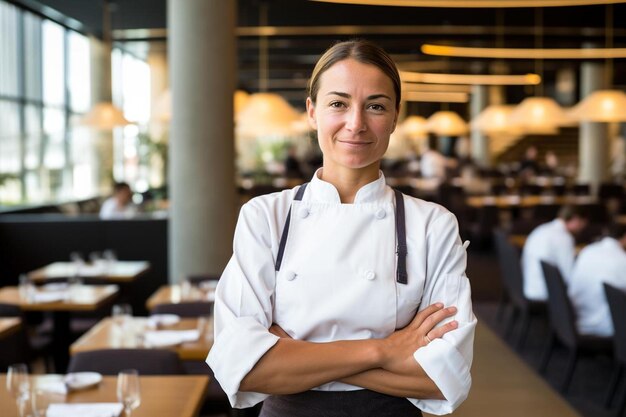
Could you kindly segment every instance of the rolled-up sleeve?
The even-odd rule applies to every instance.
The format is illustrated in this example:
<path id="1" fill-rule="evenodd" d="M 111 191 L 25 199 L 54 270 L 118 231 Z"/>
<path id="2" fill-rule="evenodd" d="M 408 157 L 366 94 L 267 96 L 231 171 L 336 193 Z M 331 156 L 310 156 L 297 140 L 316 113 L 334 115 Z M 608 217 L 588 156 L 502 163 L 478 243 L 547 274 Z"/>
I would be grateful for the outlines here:
<path id="1" fill-rule="evenodd" d="M 240 383 L 260 359 L 279 339 L 267 330 L 272 323 L 272 304 L 275 276 L 273 255 L 268 221 L 260 208 L 251 203 L 246 203 L 240 213 L 234 240 L 234 253 L 223 273 L 216 290 L 215 311 L 214 344 L 206 360 L 227 395 L 232 406 L 238 408 L 250 407 L 266 398 L 267 394 L 239 391 Z"/>
<path id="2" fill-rule="evenodd" d="M 442 338 L 434 340 L 414 353 L 414 358 L 442 392 L 445 400 L 408 399 L 415 405 L 426 412 L 438 415 L 451 413 L 467 398 L 471 385 L 471 376 L 470 372 L 473 356 L 474 332 L 477 320 L 472 311 L 471 294 L 469 281 L 465 274 L 467 258 L 465 248 L 460 240 L 456 218 L 451 212 L 445 212 L 434 219 L 427 231 L 427 271 L 424 292 L 420 310 L 436 302 L 442 302 L 446 307 L 454 306 L 458 309 L 455 316 L 445 321 L 457 320 L 458 328 L 445 334 Z"/>

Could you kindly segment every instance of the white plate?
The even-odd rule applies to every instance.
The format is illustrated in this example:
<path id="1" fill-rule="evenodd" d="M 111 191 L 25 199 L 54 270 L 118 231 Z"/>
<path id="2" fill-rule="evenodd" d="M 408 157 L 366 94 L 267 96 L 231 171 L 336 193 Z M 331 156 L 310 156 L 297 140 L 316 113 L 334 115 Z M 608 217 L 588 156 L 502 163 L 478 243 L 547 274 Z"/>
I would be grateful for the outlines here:
<path id="1" fill-rule="evenodd" d="M 77 372 L 65 375 L 64 381 L 69 388 L 75 390 L 79 390 L 89 388 L 94 386 L 98 384 L 102 381 L 102 374 L 95 372 Z"/>

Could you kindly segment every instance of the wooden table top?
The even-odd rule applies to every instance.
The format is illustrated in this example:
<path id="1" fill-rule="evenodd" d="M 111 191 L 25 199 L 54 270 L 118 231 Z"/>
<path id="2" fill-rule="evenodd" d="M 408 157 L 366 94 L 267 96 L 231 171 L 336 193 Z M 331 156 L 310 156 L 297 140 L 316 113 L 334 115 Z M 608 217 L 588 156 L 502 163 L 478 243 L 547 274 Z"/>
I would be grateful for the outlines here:
<path id="1" fill-rule="evenodd" d="M 186 376 L 140 376 L 141 398 L 141 405 L 132 412 L 132 417 L 192 417 L 197 416 L 207 388 L 209 380 L 207 376 Z M 66 397 L 66 403 L 118 402 L 116 395 L 117 376 L 104 376 L 103 381 L 96 387 L 79 391 L 70 392 Z M 3 417 L 18 417 L 18 411 L 14 400 L 5 388 L 6 384 L 6 374 L 1 374 L 0 379 L 0 404 L 3 404 Z"/>
<path id="2" fill-rule="evenodd" d="M 21 319 L 16 317 L 5 317 L 0 319 L 0 338 L 8 336 L 18 330 L 21 326 Z"/>
<path id="3" fill-rule="evenodd" d="M 456 417 L 470 417 L 503 416 L 512 417 L 543 416 L 575 417 L 580 416 L 558 392 L 557 392 L 500 339 L 490 328 L 479 320 L 476 330 L 472 371 L 472 385 L 468 398 L 453 414 Z M 425 417 L 431 414 L 424 413 Z"/>
<path id="4" fill-rule="evenodd" d="M 133 317 L 130 327 L 132 334 L 121 334 L 120 329 L 115 327 L 112 318 L 108 317 L 99 322 L 70 346 L 70 354 L 73 355 L 79 352 L 101 349 L 124 348 L 132 348 L 143 347 L 140 336 L 143 331 L 145 331 L 147 323 L 147 318 L 143 317 Z M 181 360 L 193 360 L 204 361 L 207 357 L 213 343 L 212 326 L 210 326 L 209 333 L 201 335 L 199 340 L 192 342 L 186 342 L 169 348 L 176 351 Z M 179 323 L 174 325 L 160 328 L 159 330 L 187 330 L 196 329 L 198 324 L 198 319 L 194 318 L 182 318 Z"/>
<path id="5" fill-rule="evenodd" d="M 570 204 L 579 205 L 596 203 L 597 201 L 594 197 L 586 196 L 546 196 L 530 195 L 526 196 L 512 195 L 507 196 L 477 196 L 467 197 L 466 202 L 469 206 L 476 208 L 480 208 L 488 206 L 496 206 L 500 208 L 523 207 L 530 207 L 547 204 L 555 204 L 559 205 Z"/>
<path id="6" fill-rule="evenodd" d="M 195 286 L 188 290 L 188 294 L 184 294 L 185 291 L 181 288 L 181 285 L 176 284 L 170 285 L 161 286 L 154 294 L 150 296 L 146 302 L 146 307 L 149 312 L 156 306 L 162 304 L 174 304 L 186 302 L 205 301 L 213 301 L 214 290 L 204 291 Z"/>
<path id="7" fill-rule="evenodd" d="M 9 286 L 0 288 L 0 303 L 10 304 L 19 306 L 24 311 L 92 311 L 97 309 L 109 302 L 117 295 L 119 289 L 117 285 L 82 285 L 73 293 L 72 298 L 63 301 L 45 302 L 36 303 L 21 297 L 17 286 Z"/>
<path id="8" fill-rule="evenodd" d="M 108 266 L 104 263 L 94 265 L 86 264 L 81 267 L 78 275 L 84 279 L 95 278 L 103 279 L 114 283 L 122 283 L 131 282 L 147 272 L 150 268 L 150 263 L 146 261 L 116 261 Z M 61 279 L 75 276 L 77 271 L 75 264 L 71 262 L 55 262 L 48 265 L 27 273 L 31 280 L 38 283 L 53 279 Z"/>

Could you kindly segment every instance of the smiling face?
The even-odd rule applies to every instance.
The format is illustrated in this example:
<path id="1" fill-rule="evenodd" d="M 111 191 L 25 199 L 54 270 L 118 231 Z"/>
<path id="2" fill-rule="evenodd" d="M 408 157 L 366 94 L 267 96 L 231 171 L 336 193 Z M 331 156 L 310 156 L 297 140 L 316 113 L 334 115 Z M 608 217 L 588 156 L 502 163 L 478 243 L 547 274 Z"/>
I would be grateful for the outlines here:
<path id="1" fill-rule="evenodd" d="M 320 147 L 324 156 L 324 174 L 348 169 L 378 175 L 380 161 L 387 148 L 390 135 L 395 128 L 398 112 L 396 105 L 396 97 L 392 80 L 376 66 L 359 62 L 349 58 L 335 63 L 321 75 L 319 89 L 314 103 L 310 96 L 307 100 L 307 112 L 311 127 L 317 130 Z"/>

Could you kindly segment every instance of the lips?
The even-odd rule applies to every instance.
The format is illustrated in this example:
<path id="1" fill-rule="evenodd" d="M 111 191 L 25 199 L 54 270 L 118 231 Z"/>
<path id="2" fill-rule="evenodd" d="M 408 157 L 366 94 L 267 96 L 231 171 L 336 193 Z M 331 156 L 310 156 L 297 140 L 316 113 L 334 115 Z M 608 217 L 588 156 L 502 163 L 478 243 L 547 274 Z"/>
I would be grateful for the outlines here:
<path id="1" fill-rule="evenodd" d="M 361 147 L 373 144 L 374 142 L 359 141 L 343 140 L 338 140 L 336 141 L 344 145 L 352 147 Z"/>

